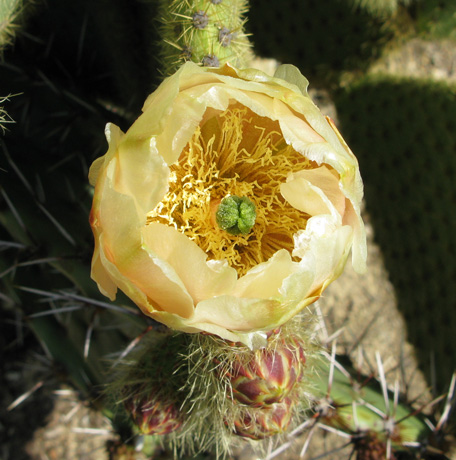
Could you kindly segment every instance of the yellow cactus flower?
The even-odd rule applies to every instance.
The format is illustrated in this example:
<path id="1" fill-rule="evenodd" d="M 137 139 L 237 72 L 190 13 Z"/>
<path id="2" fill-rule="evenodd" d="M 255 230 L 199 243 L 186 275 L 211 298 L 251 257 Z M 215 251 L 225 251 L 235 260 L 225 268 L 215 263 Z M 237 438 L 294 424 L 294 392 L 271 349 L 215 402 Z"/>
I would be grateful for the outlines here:
<path id="1" fill-rule="evenodd" d="M 357 161 L 332 123 L 322 115 L 307 94 L 307 81 L 293 65 L 281 66 L 273 78 L 255 69 L 238 70 L 229 65 L 215 70 L 188 63 L 163 82 L 144 104 L 143 113 L 125 134 L 115 125 L 107 124 L 108 152 L 91 166 L 89 178 L 95 189 L 91 218 L 95 242 L 91 273 L 102 293 L 113 300 L 119 288 L 136 303 L 143 313 L 175 329 L 190 333 L 204 331 L 255 348 L 264 345 L 266 332 L 278 327 L 317 299 L 328 284 L 340 275 L 351 249 L 354 268 L 361 273 L 365 269 L 366 249 L 364 226 L 360 216 L 362 184 Z"/>

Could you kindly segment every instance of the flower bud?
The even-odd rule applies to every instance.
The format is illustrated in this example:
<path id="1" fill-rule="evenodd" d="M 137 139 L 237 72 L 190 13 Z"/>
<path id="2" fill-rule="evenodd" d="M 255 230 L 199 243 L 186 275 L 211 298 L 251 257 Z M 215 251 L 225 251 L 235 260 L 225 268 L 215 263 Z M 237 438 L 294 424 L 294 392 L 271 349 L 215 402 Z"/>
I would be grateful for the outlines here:
<path id="1" fill-rule="evenodd" d="M 182 417 L 175 405 L 171 402 L 159 398 L 154 394 L 148 394 L 139 392 L 139 394 L 135 394 L 124 401 L 125 408 L 129 413 L 132 420 L 142 434 L 147 435 L 163 435 L 168 434 L 178 429 L 182 424 Z"/>
<path id="2" fill-rule="evenodd" d="M 235 427 L 234 431 L 236 435 L 254 440 L 260 440 L 274 435 L 283 433 L 289 426 L 291 421 L 293 409 L 293 404 L 288 397 L 283 402 L 270 405 L 261 408 L 252 413 L 247 413 L 234 422 Z"/>
<path id="3" fill-rule="evenodd" d="M 282 402 L 289 394 L 301 377 L 305 361 L 304 351 L 299 343 L 293 339 L 284 340 L 280 339 L 269 348 L 261 349 L 252 353 L 251 359 L 246 362 L 237 361 L 232 364 L 228 374 L 232 388 L 232 394 L 235 401 L 253 407 L 262 407 Z"/>

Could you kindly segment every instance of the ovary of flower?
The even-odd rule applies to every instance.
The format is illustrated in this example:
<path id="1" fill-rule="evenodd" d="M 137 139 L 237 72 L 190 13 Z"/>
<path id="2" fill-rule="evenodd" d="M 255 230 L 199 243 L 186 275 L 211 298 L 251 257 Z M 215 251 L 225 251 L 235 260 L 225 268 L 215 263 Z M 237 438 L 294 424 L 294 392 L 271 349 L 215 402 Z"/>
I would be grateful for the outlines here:
<path id="1" fill-rule="evenodd" d="M 286 66 L 279 69 L 280 78 L 269 77 L 253 69 L 237 70 L 227 65 L 220 69 L 203 69 L 189 62 L 164 82 L 146 101 L 142 114 L 125 135 L 112 124 L 106 130 L 110 148 L 105 156 L 95 161 L 90 170 L 90 182 L 96 186 L 90 220 L 96 241 L 91 273 L 102 292 L 113 299 L 119 287 L 148 315 L 175 329 L 187 332 L 207 332 L 254 347 L 264 342 L 264 333 L 279 326 L 317 299 L 328 284 L 340 275 L 350 249 L 355 270 L 362 271 L 365 265 L 365 234 L 360 215 L 362 184 L 356 160 L 338 133 L 312 103 L 306 92 L 306 81 L 294 67 Z M 255 205 L 256 215 L 255 223 L 248 234 L 231 235 L 214 224 L 214 210 L 223 198 L 231 195 L 248 198 Z"/>

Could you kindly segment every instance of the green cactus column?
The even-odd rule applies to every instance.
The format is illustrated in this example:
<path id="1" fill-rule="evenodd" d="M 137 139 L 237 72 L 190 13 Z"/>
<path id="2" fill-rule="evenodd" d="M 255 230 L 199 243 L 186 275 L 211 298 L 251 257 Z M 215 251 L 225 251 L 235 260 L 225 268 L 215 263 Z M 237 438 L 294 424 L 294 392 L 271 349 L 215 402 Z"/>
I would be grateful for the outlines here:
<path id="1" fill-rule="evenodd" d="M 227 62 L 239 67 L 246 67 L 251 57 L 250 44 L 244 29 L 245 20 L 244 15 L 248 8 L 246 0 L 198 0 L 189 2 L 184 0 L 161 0 L 160 8 L 161 28 L 162 39 L 160 43 L 161 49 L 161 70 L 164 75 L 169 75 L 178 69 L 180 65 L 189 60 L 208 67 L 217 67 Z"/>

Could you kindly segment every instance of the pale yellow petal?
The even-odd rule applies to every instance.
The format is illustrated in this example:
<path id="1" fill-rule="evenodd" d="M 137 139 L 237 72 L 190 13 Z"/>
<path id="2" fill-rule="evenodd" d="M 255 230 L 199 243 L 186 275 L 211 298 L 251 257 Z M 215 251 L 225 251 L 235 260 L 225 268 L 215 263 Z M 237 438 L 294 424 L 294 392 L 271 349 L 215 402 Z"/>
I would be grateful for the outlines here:
<path id="1" fill-rule="evenodd" d="M 116 190 L 121 193 L 130 196 L 134 201 L 138 217 L 141 222 L 145 222 L 146 214 L 152 210 L 163 198 L 168 189 L 169 172 L 169 168 L 159 153 L 154 137 L 147 142 L 133 143 L 126 134 L 123 140 L 118 147 L 118 161 L 115 172 L 113 171 L 111 175 L 111 179 Z"/>
<path id="2" fill-rule="evenodd" d="M 298 68 L 292 65 L 288 64 L 284 64 L 279 66 L 274 74 L 274 77 L 281 79 L 296 86 L 303 95 L 307 95 L 307 90 L 309 82 L 301 73 Z"/>
<path id="3" fill-rule="evenodd" d="M 290 175 L 285 183 L 281 185 L 280 190 L 283 197 L 293 206 L 301 211 L 313 216 L 320 214 L 332 214 L 337 211 L 341 219 L 344 215 L 345 211 L 345 196 L 340 189 L 337 174 L 329 170 L 325 165 L 316 169 L 304 170 Z"/>
<path id="4" fill-rule="evenodd" d="M 291 174 L 286 183 L 281 184 L 280 189 L 282 196 L 294 207 L 299 210 L 312 216 L 323 214 L 334 214 L 336 211 L 331 202 L 319 188 L 312 185 L 305 179 L 297 174 Z"/>
<path id="5" fill-rule="evenodd" d="M 91 278 L 96 282 L 101 293 L 107 297 L 111 300 L 114 300 L 116 296 L 118 286 L 117 284 L 110 275 L 105 266 L 103 262 L 105 258 L 103 256 L 100 252 L 100 245 L 101 235 L 95 235 L 95 244 L 94 253 L 92 258 L 91 269 Z"/>
<path id="6" fill-rule="evenodd" d="M 208 323 L 218 325 L 230 330 L 241 331 L 250 331 L 268 328 L 272 318 L 285 308 L 279 300 L 259 298 L 238 297 L 226 295 L 216 297 L 199 302 L 196 306 L 194 317 L 187 323 L 198 328 L 198 324 Z"/>
<path id="7" fill-rule="evenodd" d="M 352 253 L 352 264 L 356 272 L 361 274 L 365 273 L 366 269 L 367 249 L 366 236 L 364 224 L 360 214 L 356 212 L 351 201 L 347 200 L 346 212 L 345 212 L 343 224 L 352 227 L 354 230 Z"/>
<path id="8" fill-rule="evenodd" d="M 196 128 L 200 124 L 208 105 L 203 101 L 189 97 L 187 95 L 180 93 L 174 102 L 172 109 L 167 118 L 164 127 L 156 141 L 158 150 L 168 165 L 170 165 L 177 161 L 182 151 L 187 144 L 194 133 Z M 143 116 L 147 119 L 150 117 L 147 111 Z"/>
<path id="9" fill-rule="evenodd" d="M 292 145 L 295 150 L 304 155 L 309 156 L 308 152 L 311 146 L 315 144 L 324 144 L 326 140 L 322 137 L 302 118 L 293 113 L 287 105 L 276 99 L 273 100 L 274 114 L 275 118 L 279 120 L 280 127 L 284 137 L 288 144 Z M 319 164 L 325 159 L 315 159 Z"/>
<path id="10" fill-rule="evenodd" d="M 95 186 L 99 175 L 102 168 L 106 166 L 111 159 L 117 152 L 117 146 L 119 142 L 124 134 L 117 126 L 111 123 L 108 123 L 105 128 L 105 135 L 107 139 L 108 143 L 108 150 L 106 154 L 101 157 L 97 158 L 92 164 L 89 170 L 89 183 L 93 186 Z"/>
<path id="11" fill-rule="evenodd" d="M 151 253 L 171 266 L 190 294 L 195 304 L 205 299 L 224 294 L 230 293 L 233 289 L 237 279 L 237 274 L 236 270 L 223 261 L 207 261 L 207 256 L 195 243 L 173 228 L 159 223 L 150 223 L 142 231 L 144 246 Z"/>
<path id="12" fill-rule="evenodd" d="M 149 316 L 155 309 L 151 304 L 141 288 L 132 283 L 107 256 L 103 250 L 106 246 L 103 240 L 103 234 L 100 237 L 100 248 L 99 256 L 100 264 L 104 267 L 105 273 L 116 286 L 116 288 L 110 297 L 111 300 L 114 300 L 116 296 L 116 292 L 117 288 L 123 292 L 141 309 L 143 313 Z M 98 272 L 94 271 L 92 267 L 92 278 L 99 283 L 101 281 L 98 277 Z"/>
<path id="13" fill-rule="evenodd" d="M 285 278 L 295 271 L 297 263 L 293 262 L 288 251 L 283 249 L 278 251 L 266 262 L 259 264 L 250 270 L 242 277 L 237 281 L 234 294 L 239 297 L 277 298 L 280 297 L 280 289 Z"/>
<path id="14" fill-rule="evenodd" d="M 321 285 L 326 279 L 333 280 L 339 276 L 349 252 L 353 236 L 353 229 L 349 226 L 340 226 L 330 215 L 322 215 L 313 217 L 308 221 L 306 229 L 300 232 L 295 235 L 295 248 L 292 254 L 301 258 L 300 267 L 310 267 L 314 274 L 313 286 L 311 291 Z"/>
<path id="15" fill-rule="evenodd" d="M 265 347 L 267 343 L 267 334 L 261 331 L 256 331 L 246 332 L 229 330 L 222 326 L 212 323 L 203 321 L 194 323 L 196 326 L 191 326 L 189 321 L 181 317 L 160 311 L 155 311 L 150 316 L 171 328 L 188 333 L 197 333 L 204 331 L 207 333 L 212 334 L 231 342 L 239 342 L 244 344 L 253 350 Z"/>
<path id="16" fill-rule="evenodd" d="M 98 194 L 97 199 L 103 202 L 103 207 L 97 208 L 95 226 L 99 234 L 100 241 L 103 241 L 103 251 L 107 259 L 117 267 L 122 276 L 132 284 L 141 289 L 144 294 L 162 309 L 166 309 L 182 316 L 189 317 L 193 312 L 193 301 L 186 288 L 171 266 L 144 249 L 141 233 L 142 217 L 137 215 L 135 203 L 132 197 L 118 192 L 114 189 L 111 178 L 107 176 L 100 184 L 104 185 L 103 190 Z M 112 175 L 115 168 L 116 163 L 113 159 L 105 172 Z M 114 282 L 119 283 L 120 279 L 114 279 Z"/>

